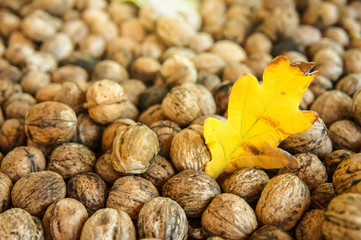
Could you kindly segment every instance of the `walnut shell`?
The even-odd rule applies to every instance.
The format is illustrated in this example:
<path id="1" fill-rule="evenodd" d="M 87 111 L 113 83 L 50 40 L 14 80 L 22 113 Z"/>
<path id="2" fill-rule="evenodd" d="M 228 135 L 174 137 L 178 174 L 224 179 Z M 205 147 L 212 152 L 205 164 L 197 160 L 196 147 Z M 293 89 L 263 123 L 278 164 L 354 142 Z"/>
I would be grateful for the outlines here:
<path id="1" fill-rule="evenodd" d="M 104 131 L 102 137 L 102 150 L 105 151 L 111 149 L 112 149 L 113 142 L 114 138 L 118 132 L 119 132 L 123 129 L 133 124 L 135 124 L 135 121 L 131 119 L 125 119 L 124 118 L 116 120 L 107 126 Z"/>
<path id="2" fill-rule="evenodd" d="M 296 226 L 295 233 L 296 231 L 296 239 L 299 240 L 319 240 L 323 239 L 322 233 L 321 229 L 325 219 L 324 216 L 324 212 L 326 211 L 319 209 L 315 209 L 305 213 L 299 221 Z"/>
<path id="3" fill-rule="evenodd" d="M 148 108 L 139 116 L 138 121 L 145 124 L 146 126 L 150 127 L 153 123 L 158 121 L 165 120 L 166 118 L 163 112 L 162 108 L 160 104 L 156 104 L 154 105 L 153 105 Z"/>
<path id="4" fill-rule="evenodd" d="M 258 225 L 256 215 L 254 211 L 248 204 L 244 199 L 236 195 L 228 193 L 223 193 L 216 196 L 208 206 L 202 215 L 202 226 L 209 232 L 214 235 L 219 236 L 223 238 L 230 239 L 246 239 L 250 235 L 257 229 Z M 228 220 L 233 219 L 230 221 Z"/>
<path id="5" fill-rule="evenodd" d="M 245 168 L 240 170 L 235 171 L 232 175 L 226 178 L 222 185 L 223 190 L 227 193 L 231 193 L 237 195 L 247 201 L 247 203 L 252 204 L 256 202 L 259 198 L 264 187 L 269 180 L 268 176 L 263 170 L 255 168 Z"/>
<path id="6" fill-rule="evenodd" d="M 266 240 L 270 239 L 277 240 L 292 240 L 293 238 L 286 232 L 280 228 L 276 226 L 270 225 L 264 225 L 256 230 L 251 236 L 249 239 L 250 240 Z"/>
<path id="7" fill-rule="evenodd" d="M 202 171 L 204 170 L 205 166 L 211 159 L 211 155 L 205 143 L 203 132 L 203 127 L 200 125 L 194 125 L 182 130 L 175 135 L 171 143 L 170 153 L 170 157 L 173 164 L 178 171 L 181 171 L 187 169 L 192 169 Z"/>
<path id="8" fill-rule="evenodd" d="M 333 183 L 336 193 L 338 194 L 351 192 L 352 193 L 361 193 L 361 155 L 359 152 L 358 154 L 354 154 L 349 157 L 340 163 L 335 171 L 333 175 Z"/>
<path id="9" fill-rule="evenodd" d="M 115 137 L 113 142 L 112 161 L 112 165 L 115 170 L 119 172 L 125 173 L 140 174 L 146 172 L 151 162 L 157 154 L 159 150 L 159 146 L 158 139 L 156 135 L 153 131 L 143 124 L 138 123 L 129 126 L 124 129 L 118 133 Z"/>
<path id="10" fill-rule="evenodd" d="M 213 96 L 210 90 L 208 90 L 205 86 L 201 84 L 185 83 L 186 84 L 182 84 L 182 86 L 187 88 L 196 96 L 198 105 L 200 110 L 200 115 L 211 115 L 216 113 L 216 104 Z"/>
<path id="11" fill-rule="evenodd" d="M 154 85 L 156 86 L 151 86 L 147 88 L 141 93 L 139 101 L 139 107 L 141 111 L 143 111 L 153 106 L 154 105 L 161 104 L 162 101 L 168 92 L 168 90 L 165 86 L 159 85 L 161 86 Z"/>
<path id="12" fill-rule="evenodd" d="M 341 78 L 337 83 L 335 87 L 338 90 L 340 90 L 346 93 L 350 96 L 352 97 L 357 91 L 360 87 L 361 89 L 361 73 L 351 73 Z"/>
<path id="13" fill-rule="evenodd" d="M 319 185 L 326 182 L 328 178 L 326 170 L 323 164 L 315 154 L 309 153 L 299 153 L 294 156 L 298 163 L 297 169 L 293 169 L 291 170 L 287 168 L 280 169 L 279 174 L 288 173 L 292 173 L 299 177 L 304 183 L 308 186 L 309 190 L 313 190 L 315 188 Z"/>
<path id="14" fill-rule="evenodd" d="M 154 157 L 156 158 L 155 159 L 151 164 L 146 172 L 141 175 L 144 178 L 152 182 L 159 192 L 161 192 L 163 186 L 166 181 L 177 173 L 172 164 L 172 163 L 165 158 L 159 155 L 158 155 Z"/>
<path id="15" fill-rule="evenodd" d="M 96 81 L 99 80 L 107 79 L 116 82 L 114 83 L 119 83 L 127 79 L 128 79 L 128 73 L 125 67 L 118 63 L 118 62 L 111 60 L 102 60 L 95 65 L 92 74 L 92 80 Z"/>
<path id="16" fill-rule="evenodd" d="M 343 160 L 347 159 L 350 155 L 354 154 L 354 152 L 346 149 L 338 149 L 340 150 L 336 150 L 331 153 L 327 155 L 323 162 L 326 168 L 327 174 L 331 180 L 334 173 L 334 172 L 338 166 Z"/>
<path id="17" fill-rule="evenodd" d="M 26 136 L 24 128 L 24 121 L 21 119 L 7 119 L 1 124 L 0 129 L 0 150 L 5 153 L 9 152 L 10 151 L 15 148 L 15 147 L 24 145 L 26 138 Z"/>
<path id="18" fill-rule="evenodd" d="M 41 216 L 46 210 L 49 205 L 58 200 L 65 198 L 66 192 L 66 186 L 64 181 L 62 177 L 57 173 L 50 171 L 40 171 L 31 173 L 21 178 L 15 183 L 11 193 L 12 205 L 17 208 L 21 208 L 25 210 L 31 214 L 35 216 Z"/>
<path id="19" fill-rule="evenodd" d="M 310 202 L 310 193 L 306 184 L 298 177 L 292 174 L 287 173 L 285 174 L 279 175 L 273 178 L 267 183 L 262 192 L 256 207 L 256 214 L 260 225 L 270 224 L 273 225 L 278 226 L 284 230 L 288 230 L 295 226 L 298 220 L 307 209 Z"/>
<path id="20" fill-rule="evenodd" d="M 30 146 L 21 146 L 15 148 L 7 154 L 1 162 L 1 171 L 9 176 L 13 182 L 15 182 L 24 176 L 31 172 L 36 172 L 45 170 L 46 166 L 46 160 L 42 152 L 38 149 L 34 147 Z"/>
<path id="21" fill-rule="evenodd" d="M 36 99 L 29 94 L 27 93 L 22 93 L 18 92 L 20 93 L 15 93 L 8 98 L 2 106 L 5 114 L 7 118 L 15 118 L 24 119 L 26 115 L 26 114 L 32 106 L 36 103 Z"/>
<path id="22" fill-rule="evenodd" d="M 68 179 L 73 176 L 77 174 L 93 171 L 96 159 L 95 154 L 87 147 L 81 144 L 77 143 L 64 143 L 54 149 L 49 159 L 47 169 L 59 173 L 64 179 Z"/>
<path id="23" fill-rule="evenodd" d="M 0 236 L 5 239 L 35 239 L 44 240 L 44 233 L 43 228 L 41 222 L 38 218 L 32 216 L 26 211 L 22 209 L 18 208 L 12 208 L 0 214 L 0 222 L 3 224 L 0 228 Z"/>
<path id="24" fill-rule="evenodd" d="M 360 235 L 360 228 L 361 228 L 359 220 L 361 216 L 361 194 L 355 193 L 344 193 L 332 199 L 325 214 L 325 220 L 322 227 L 322 231 L 323 235 L 326 240 L 347 239 L 359 239 Z"/>
<path id="25" fill-rule="evenodd" d="M 73 198 L 81 202 L 85 207 L 89 215 L 91 215 L 98 210 L 105 207 L 106 197 L 108 189 L 107 185 L 101 177 L 95 173 L 90 172 L 88 173 L 84 173 L 76 175 L 70 178 L 67 184 L 67 195 L 69 198 Z"/>
<path id="26" fill-rule="evenodd" d="M 361 90 L 357 90 L 354 94 L 353 96 L 352 103 L 352 114 L 354 119 L 360 124 L 361 122 L 361 110 L 360 106 L 361 102 L 361 93 L 360 95 Z"/>
<path id="27" fill-rule="evenodd" d="M 43 223 L 46 239 L 55 239 L 53 240 L 62 239 L 79 239 L 80 235 L 83 225 L 88 218 L 88 214 L 83 204 L 76 200 L 71 198 L 64 198 L 54 203 L 48 207 L 45 213 L 42 221 Z"/>
<path id="28" fill-rule="evenodd" d="M 318 118 L 314 123 L 310 129 L 292 135 L 288 137 L 281 142 L 279 147 L 283 149 L 292 154 L 307 152 L 312 153 L 316 155 L 321 159 L 322 159 L 328 154 L 332 151 L 332 146 L 328 138 L 328 131 L 326 126 L 321 118 Z"/>
<path id="29" fill-rule="evenodd" d="M 174 87 L 164 98 L 161 105 L 164 115 L 168 118 L 183 126 L 186 125 L 195 119 L 200 115 L 200 111 L 199 107 L 197 103 L 197 99 L 191 91 L 186 88 L 182 87 Z"/>
<path id="30" fill-rule="evenodd" d="M 161 121 L 154 122 L 150 125 L 150 129 L 154 132 L 155 132 L 158 138 L 160 150 L 159 150 L 158 154 L 166 158 L 170 158 L 170 151 L 171 143 L 175 135 L 181 130 L 180 126 L 176 123 L 172 121 L 168 120 L 159 120 Z"/>
<path id="31" fill-rule="evenodd" d="M 10 178 L 5 174 L 1 172 L 0 173 L 0 213 L 4 212 L 6 210 L 10 207 L 11 199 L 11 191 L 13 187 L 13 184 Z M 1 163 L 1 159 L 0 161 Z"/>
<path id="32" fill-rule="evenodd" d="M 122 176 L 124 176 L 124 174 L 118 172 L 114 170 L 114 169 L 111 162 L 111 151 L 109 150 L 102 155 L 98 158 L 95 164 L 95 171 L 105 182 L 111 186 L 116 180 Z"/>
<path id="33" fill-rule="evenodd" d="M 76 131 L 77 122 L 77 118 L 75 112 L 68 106 L 62 103 L 47 101 L 49 102 L 44 102 L 33 105 L 29 111 L 26 115 L 25 120 L 25 132 L 28 138 L 37 143 L 45 145 L 54 145 L 62 143 L 68 141 L 72 138 Z"/>
<path id="34" fill-rule="evenodd" d="M 172 177 L 163 185 L 162 192 L 163 197 L 169 197 L 175 201 L 183 208 L 187 215 L 187 217 L 197 217 L 201 216 L 203 212 L 214 197 L 221 193 L 220 188 L 218 184 L 214 179 L 204 172 L 198 171 L 192 169 L 188 169 L 181 172 Z"/>
<path id="35" fill-rule="evenodd" d="M 161 68 L 161 64 L 155 59 L 151 57 L 138 57 L 131 63 L 130 68 L 130 74 L 131 78 L 142 80 L 143 82 L 147 84 L 151 84 L 156 75 L 160 69 Z"/>
<path id="36" fill-rule="evenodd" d="M 120 178 L 115 181 L 111 189 L 110 189 L 107 201 L 106 206 L 107 207 L 113 208 L 121 210 L 125 212 L 130 216 L 132 220 L 136 220 L 140 211 L 144 204 L 153 198 L 160 196 L 155 186 L 149 181 L 141 177 L 135 176 L 126 176 Z"/>
<path id="37" fill-rule="evenodd" d="M 61 88 L 56 94 L 54 100 L 65 104 L 72 108 L 75 112 L 77 114 L 84 111 L 86 109 L 82 106 L 85 102 L 85 89 L 84 89 L 75 82 L 71 81 L 67 81 L 62 83 Z"/>
<path id="38" fill-rule="evenodd" d="M 135 227 L 132 221 L 128 215 L 123 211 L 110 208 L 104 208 L 97 211 L 86 221 L 84 225 L 81 233 L 80 240 L 93 240 L 102 239 L 106 240 L 117 239 L 123 239 L 136 240 L 136 232 Z"/>
<path id="39" fill-rule="evenodd" d="M 330 201 L 336 196 L 333 185 L 332 183 L 323 183 L 316 187 L 311 193 L 311 199 L 310 208 L 326 210 L 328 206 Z"/>
<path id="40" fill-rule="evenodd" d="M 25 73 L 21 80 L 21 86 L 24 92 L 28 93 L 34 96 L 38 90 L 50 84 L 51 81 L 50 74 L 46 73 L 47 72 L 33 71 L 32 71 Z"/>
<path id="41" fill-rule="evenodd" d="M 335 149 L 348 149 L 352 151 L 357 152 L 360 150 L 361 146 L 361 126 L 359 125 L 355 122 L 354 121 L 345 119 L 346 120 L 340 120 L 333 123 L 331 125 L 329 128 L 329 136 L 332 142 L 334 150 Z"/>
<path id="42" fill-rule="evenodd" d="M 142 209 L 140 210 L 139 215 L 137 222 L 138 237 L 141 238 L 153 237 L 153 238 L 182 240 L 186 237 L 188 230 L 188 223 L 186 215 L 183 209 L 179 205 L 178 203 L 169 198 L 163 197 L 155 197 L 143 205 Z"/>
<path id="43" fill-rule="evenodd" d="M 85 83 L 88 79 L 88 75 L 87 71 L 83 68 L 79 66 L 75 65 L 67 65 L 59 67 L 52 75 L 52 78 L 53 82 L 60 83 L 62 83 L 66 81 L 70 81 L 83 80 Z"/>
<path id="44" fill-rule="evenodd" d="M 85 112 L 78 115 L 78 122 L 77 133 L 76 137 L 77 141 L 78 142 L 90 148 L 95 150 L 100 149 L 99 143 L 101 142 L 103 131 L 103 127 L 102 125 L 97 123 L 91 119 L 88 113 Z"/>

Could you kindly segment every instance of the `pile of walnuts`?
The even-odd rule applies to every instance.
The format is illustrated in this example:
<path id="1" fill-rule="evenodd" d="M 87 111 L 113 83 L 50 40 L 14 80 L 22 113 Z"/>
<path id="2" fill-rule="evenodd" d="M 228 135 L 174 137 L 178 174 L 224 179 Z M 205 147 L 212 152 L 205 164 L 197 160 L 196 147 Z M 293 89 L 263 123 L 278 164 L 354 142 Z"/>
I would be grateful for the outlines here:
<path id="1" fill-rule="evenodd" d="M 361 230 L 361 2 L 353 0 L 195 0 L 197 8 L 185 1 L 173 1 L 171 6 L 164 6 L 165 1 L 74 0 L 0 0 L 0 239 L 7 239 L 226 239 L 360 239 Z M 306 131 L 290 136 L 279 144 L 281 148 L 294 156 L 298 163 L 298 169 L 275 169 L 245 168 L 216 180 L 203 172 L 211 157 L 203 137 L 203 122 L 210 116 L 226 122 L 228 99 L 234 82 L 244 73 L 251 73 L 261 81 L 263 70 L 272 59 L 279 55 L 285 55 L 292 61 L 314 62 L 318 74 L 304 95 L 299 109 L 316 111 L 320 118 Z"/>

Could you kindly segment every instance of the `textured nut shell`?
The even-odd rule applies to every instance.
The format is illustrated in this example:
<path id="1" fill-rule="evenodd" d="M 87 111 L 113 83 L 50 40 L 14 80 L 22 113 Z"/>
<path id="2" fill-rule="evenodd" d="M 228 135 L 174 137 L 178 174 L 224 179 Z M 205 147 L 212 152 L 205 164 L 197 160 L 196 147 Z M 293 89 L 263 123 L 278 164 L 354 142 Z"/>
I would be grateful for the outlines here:
<path id="1" fill-rule="evenodd" d="M 172 121 L 168 120 L 161 120 L 153 123 L 149 126 L 152 131 L 155 132 L 158 138 L 160 150 L 159 150 L 158 154 L 164 157 L 169 159 L 171 143 L 174 137 L 181 129 L 178 124 Z"/>
<path id="2" fill-rule="evenodd" d="M 202 225 L 206 230 L 212 234 L 228 239 L 245 239 L 257 229 L 258 225 L 256 217 L 254 210 L 250 207 L 246 201 L 240 197 L 236 195 L 228 193 L 223 193 L 216 196 L 208 206 L 202 215 Z"/>
<path id="3" fill-rule="evenodd" d="M 105 239 L 103 240 L 119 239 L 136 240 L 136 232 L 134 224 L 130 218 L 125 212 L 118 210 L 110 208 L 105 208 L 97 211 L 86 221 L 84 225 L 81 233 L 80 240 L 90 240 Z"/>
<path id="4" fill-rule="evenodd" d="M 357 154 L 354 154 L 349 157 L 340 163 L 334 173 L 333 178 L 333 183 L 336 193 L 338 194 L 350 192 L 355 193 L 361 193 L 361 153 Z"/>
<path id="5" fill-rule="evenodd" d="M 200 115 L 211 115 L 216 113 L 216 104 L 213 95 L 210 90 L 208 90 L 205 86 L 201 84 L 185 83 L 186 84 L 182 84 L 182 86 L 188 88 L 197 98 L 197 103 L 200 109 Z"/>
<path id="6" fill-rule="evenodd" d="M 54 145 L 62 143 L 68 141 L 72 138 L 76 131 L 77 122 L 77 118 L 75 112 L 68 106 L 64 104 L 58 102 L 54 102 L 48 101 L 49 102 L 44 102 L 33 105 L 32 107 L 26 115 L 25 120 L 25 132 L 28 138 L 37 143 L 45 145 Z"/>
<path id="7" fill-rule="evenodd" d="M 0 173 L 0 213 L 4 212 L 6 210 L 10 207 L 11 199 L 11 191 L 13 187 L 13 184 L 10 178 L 5 174 L 1 172 Z M 1 163 L 1 159 L 0 161 Z"/>
<path id="8" fill-rule="evenodd" d="M 0 214 L 0 222 L 2 223 L 0 226 L 0 235 L 2 239 L 35 239 L 44 240 L 44 233 L 43 228 L 41 222 L 38 218 L 32 216 L 24 210 L 19 208 L 12 208 Z"/>
<path id="9" fill-rule="evenodd" d="M 163 100 L 161 105 L 164 115 L 168 118 L 172 120 L 181 125 L 185 125 L 189 123 L 198 117 L 200 113 L 199 107 L 197 103 L 197 99 L 191 92 L 191 91 L 183 87 L 175 87 L 167 94 Z"/>
<path id="10" fill-rule="evenodd" d="M 175 135 L 171 143 L 170 153 L 170 157 L 173 164 L 176 169 L 180 171 L 187 169 L 192 169 L 202 171 L 204 170 L 205 166 L 211 159 L 211 155 L 205 143 L 203 132 L 203 127 L 200 125 L 194 125 L 182 130 Z"/>
<path id="11" fill-rule="evenodd" d="M 155 186 L 149 181 L 141 177 L 135 176 L 126 176 L 120 178 L 115 181 L 109 193 L 107 201 L 106 206 L 107 207 L 113 208 L 121 210 L 125 212 L 130 216 L 132 220 L 136 220 L 139 212 L 145 203 L 151 199 L 160 196 Z"/>
<path id="12" fill-rule="evenodd" d="M 332 142 L 334 150 L 335 149 L 348 149 L 352 151 L 357 152 L 360 150 L 361 146 L 361 127 L 355 122 L 351 120 L 340 120 L 331 124 L 329 128 L 329 136 Z"/>
<path id="13" fill-rule="evenodd" d="M 99 149 L 99 142 L 101 141 L 103 132 L 103 127 L 102 125 L 97 123 L 91 119 L 88 113 L 85 112 L 78 115 L 78 120 L 77 137 L 77 142 L 78 142 L 92 149 Z"/>
<path id="14" fill-rule="evenodd" d="M 169 197 L 175 201 L 183 208 L 187 215 L 187 217 L 199 217 L 214 197 L 221 193 L 220 188 L 218 184 L 214 179 L 204 172 L 198 171 L 191 169 L 187 169 L 189 170 L 184 170 L 171 178 L 165 183 L 162 189 L 162 193 L 163 197 Z"/>
<path id="15" fill-rule="evenodd" d="M 166 118 L 163 112 L 162 108 L 160 104 L 156 104 L 151 106 L 144 111 L 143 111 L 139 117 L 138 121 L 145 124 L 145 125 L 150 127 L 153 123 L 163 120 Z"/>
<path id="16" fill-rule="evenodd" d="M 59 239 L 67 239 L 71 240 L 79 239 L 80 235 L 83 225 L 88 218 L 88 214 L 83 204 L 76 200 L 71 198 L 65 198 L 56 202 L 49 206 L 44 215 L 43 219 L 43 223 L 46 239 L 51 239 L 55 240 Z"/>
<path id="17" fill-rule="evenodd" d="M 100 124 L 108 124 L 121 117 L 122 115 L 126 110 L 127 104 L 126 106 L 126 101 L 122 101 L 124 102 L 117 103 L 98 105 L 88 109 L 88 112 L 91 118 L 96 122 Z"/>
<path id="18" fill-rule="evenodd" d="M 295 232 L 296 232 L 296 239 L 299 240 L 318 240 L 323 239 L 322 235 L 322 231 L 321 231 L 324 220 L 324 210 L 316 209 L 309 211 L 304 214 L 297 224 Z"/>
<path id="19" fill-rule="evenodd" d="M 95 171 L 107 184 L 111 185 L 120 177 L 124 175 L 114 170 L 111 163 L 111 152 L 110 150 L 106 152 L 97 159 L 95 166 Z"/>
<path id="20" fill-rule="evenodd" d="M 353 193 L 345 193 L 336 197 L 331 201 L 325 214 L 325 220 L 322 229 L 323 236 L 327 240 L 346 239 L 355 240 L 360 238 L 360 231 L 361 225 L 360 221 L 361 213 L 361 194 Z"/>
<path id="21" fill-rule="evenodd" d="M 166 59 L 160 68 L 159 72 L 162 78 L 166 85 L 170 86 L 174 86 L 179 85 L 183 83 L 195 83 L 197 80 L 197 70 L 195 67 L 193 62 L 187 57 L 183 55 L 177 54 Z"/>
<path id="22" fill-rule="evenodd" d="M 354 152 L 346 149 L 338 149 L 340 150 L 336 150 L 331 153 L 327 155 L 323 162 L 326 168 L 327 172 L 327 173 L 331 179 L 336 169 L 341 162 L 346 159 L 353 154 L 354 154 Z"/>
<path id="23" fill-rule="evenodd" d="M 250 204 L 256 202 L 260 196 L 263 189 L 266 184 L 269 180 L 268 176 L 263 170 L 255 168 L 244 168 L 235 172 L 223 182 L 222 187 L 225 193 L 231 193 L 237 195 L 245 200 Z"/>
<path id="24" fill-rule="evenodd" d="M 89 172 L 93 171 L 96 159 L 95 154 L 87 147 L 81 144 L 77 143 L 65 143 L 55 148 L 51 154 L 50 158 L 48 162 L 48 170 L 50 170 L 59 173 L 65 180 L 77 174 L 82 173 Z"/>
<path id="25" fill-rule="evenodd" d="M 143 124 L 138 123 L 129 126 L 118 133 L 115 137 L 113 142 L 112 161 L 112 165 L 115 170 L 119 172 L 124 173 L 140 174 L 146 172 L 152 160 L 157 154 L 159 150 L 159 144 L 157 136 L 153 131 Z"/>
<path id="26" fill-rule="evenodd" d="M 75 82 L 69 81 L 65 81 L 67 82 L 62 83 L 61 88 L 56 94 L 54 100 L 55 101 L 63 103 L 71 107 L 77 114 L 85 110 L 83 106 L 85 102 L 85 90 L 84 90 Z"/>
<path id="27" fill-rule="evenodd" d="M 175 175 L 176 172 L 171 162 L 169 161 L 165 158 L 159 155 L 155 156 L 155 160 L 152 162 L 147 171 L 147 172 L 143 173 L 142 176 L 143 177 L 153 183 L 153 185 L 159 190 L 157 191 L 161 191 L 164 184 L 168 179 Z"/>
<path id="28" fill-rule="evenodd" d="M 294 175 L 286 173 L 272 178 L 266 185 L 257 204 L 256 209 L 257 218 L 260 225 L 270 224 L 273 225 L 278 226 L 284 230 L 288 230 L 295 226 L 298 220 L 306 209 L 307 209 L 310 201 L 310 193 L 308 187 L 301 179 Z"/>
<path id="29" fill-rule="evenodd" d="M 299 153 L 294 156 L 298 163 L 298 168 L 291 170 L 287 168 L 280 169 L 279 174 L 287 173 L 291 172 L 297 176 L 308 186 L 309 190 L 312 190 L 321 184 L 327 182 L 328 177 L 327 174 L 326 169 L 323 164 L 318 158 L 317 156 L 311 153 Z"/>
<path id="30" fill-rule="evenodd" d="M 1 162 L 1 171 L 10 177 L 13 182 L 15 182 L 24 176 L 31 172 L 35 172 L 45 170 L 46 164 L 46 160 L 42 152 L 38 149 L 34 147 L 30 146 L 21 146 L 15 148 L 7 154 Z"/>
<path id="31" fill-rule="evenodd" d="M 321 184 L 317 187 L 311 192 L 311 197 L 310 208 L 326 210 L 329 204 L 329 203 L 336 195 L 334 188 L 332 183 L 325 183 Z"/>
<path id="32" fill-rule="evenodd" d="M 361 93 L 361 89 L 358 89 L 353 96 L 352 107 L 352 114 L 355 120 L 360 124 L 361 122 Z"/>
<path id="33" fill-rule="evenodd" d="M 90 173 L 85 173 L 76 175 L 69 179 L 67 186 L 67 195 L 69 198 L 73 198 L 79 201 L 84 205 L 87 210 L 88 214 L 91 215 L 96 211 L 100 209 L 105 207 L 106 197 L 107 192 L 108 188 L 105 182 L 101 178 L 100 176 L 92 172 L 88 172 Z"/>
<path id="34" fill-rule="evenodd" d="M 187 234 L 188 230 L 188 223 L 186 215 L 183 209 L 176 202 L 169 198 L 161 197 L 156 197 L 145 203 L 140 211 L 137 223 L 138 237 L 141 238 L 150 238 L 150 237 L 162 239 L 166 239 L 183 240 Z"/>
<path id="35" fill-rule="evenodd" d="M 293 238 L 286 232 L 280 228 L 272 225 L 264 225 L 256 230 L 251 236 L 249 239 L 250 240 L 267 240 L 271 239 L 276 240 L 293 240 Z"/>
<path id="36" fill-rule="evenodd" d="M 107 126 L 104 131 L 102 137 L 102 150 L 105 151 L 113 148 L 112 147 L 112 146 L 114 138 L 118 132 L 130 125 L 135 124 L 135 121 L 131 119 L 120 119 L 116 120 Z"/>
<path id="37" fill-rule="evenodd" d="M 284 149 L 292 154 L 307 152 L 310 152 L 315 154 L 321 158 L 324 158 L 327 154 L 331 152 L 332 148 L 329 149 L 329 151 L 325 152 L 323 146 L 327 143 L 328 137 L 327 132 L 327 128 L 322 119 L 318 118 L 311 128 L 305 131 L 298 133 L 292 135 L 283 140 L 280 144 L 280 148 Z"/>
<path id="38" fill-rule="evenodd" d="M 12 205 L 17 208 L 21 208 L 25 210 L 31 214 L 31 215 L 38 216 L 42 215 L 46 210 L 48 206 L 52 204 L 52 203 L 65 197 L 66 193 L 66 186 L 64 181 L 62 177 L 57 173 L 50 171 L 42 171 L 38 172 L 31 173 L 19 179 L 15 184 L 11 193 Z"/>

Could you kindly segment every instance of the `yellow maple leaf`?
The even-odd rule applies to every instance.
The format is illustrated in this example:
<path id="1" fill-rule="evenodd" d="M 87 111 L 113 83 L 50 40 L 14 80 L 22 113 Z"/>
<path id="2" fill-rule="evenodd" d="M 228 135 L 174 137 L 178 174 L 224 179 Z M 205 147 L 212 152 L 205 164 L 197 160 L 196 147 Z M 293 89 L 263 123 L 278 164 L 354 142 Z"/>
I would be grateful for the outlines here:
<path id="1" fill-rule="evenodd" d="M 228 120 L 224 123 L 214 118 L 208 118 L 204 125 L 204 137 L 213 159 L 206 165 L 205 172 L 216 179 L 221 172 L 231 172 L 237 169 L 256 166 L 267 169 L 282 168 L 292 163 L 292 157 L 277 147 L 280 141 L 291 135 L 309 129 L 319 116 L 315 112 L 298 110 L 303 95 L 309 85 L 317 74 L 317 72 L 308 72 L 314 64 L 301 62 L 296 64 L 291 64 L 288 58 L 284 56 L 278 56 L 265 69 L 263 76 L 263 83 L 260 85 L 257 79 L 252 74 L 244 74 L 234 84 L 230 95 L 228 109 Z"/>

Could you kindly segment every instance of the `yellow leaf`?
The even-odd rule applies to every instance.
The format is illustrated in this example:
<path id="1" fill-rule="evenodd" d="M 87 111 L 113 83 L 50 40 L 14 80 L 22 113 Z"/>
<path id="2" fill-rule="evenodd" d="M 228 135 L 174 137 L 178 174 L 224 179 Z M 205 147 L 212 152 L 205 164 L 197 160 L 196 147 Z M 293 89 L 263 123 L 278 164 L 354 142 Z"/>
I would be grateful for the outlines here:
<path id="1" fill-rule="evenodd" d="M 319 116 L 315 112 L 298 110 L 303 95 L 317 73 L 308 71 L 313 67 L 313 63 L 301 63 L 291 65 L 289 59 L 284 56 L 278 56 L 265 68 L 262 86 L 252 74 L 242 75 L 234 84 L 230 95 L 228 109 L 228 120 L 224 123 L 214 118 L 207 118 L 204 127 L 204 135 L 207 145 L 211 152 L 212 160 L 206 165 L 205 172 L 216 179 L 222 171 L 229 172 L 245 167 L 260 167 L 269 169 L 276 168 L 282 168 L 293 163 L 292 157 L 277 148 L 279 142 L 291 135 L 309 129 Z"/>

